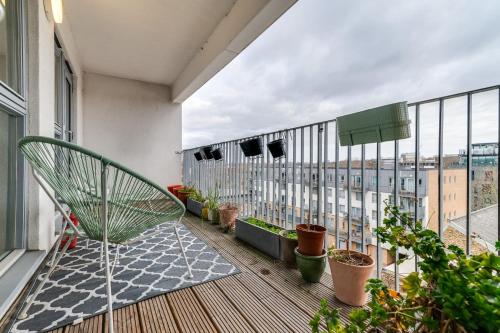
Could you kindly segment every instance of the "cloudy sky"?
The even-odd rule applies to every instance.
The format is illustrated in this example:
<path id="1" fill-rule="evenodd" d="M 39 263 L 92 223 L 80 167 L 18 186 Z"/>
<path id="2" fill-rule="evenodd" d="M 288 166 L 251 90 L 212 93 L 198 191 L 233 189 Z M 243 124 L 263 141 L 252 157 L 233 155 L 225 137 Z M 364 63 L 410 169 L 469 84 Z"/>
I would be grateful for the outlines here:
<path id="1" fill-rule="evenodd" d="M 500 83 L 500 0 L 404 0 L 358 0 L 300 0 L 231 63 L 183 104 L 183 147 L 188 148 L 334 118 L 339 115 L 402 100 L 411 102 Z M 474 141 L 497 141 L 497 128 L 488 124 L 498 122 L 496 112 L 497 94 L 490 94 L 473 101 L 479 106 L 475 115 Z M 466 123 L 464 100 L 451 101 L 449 111 L 445 115 L 445 130 L 450 142 L 445 150 L 453 153 L 463 144 L 453 145 L 455 133 L 462 133 Z M 427 131 L 431 136 L 436 127 L 435 107 L 430 106 L 424 121 L 429 125 Z"/>

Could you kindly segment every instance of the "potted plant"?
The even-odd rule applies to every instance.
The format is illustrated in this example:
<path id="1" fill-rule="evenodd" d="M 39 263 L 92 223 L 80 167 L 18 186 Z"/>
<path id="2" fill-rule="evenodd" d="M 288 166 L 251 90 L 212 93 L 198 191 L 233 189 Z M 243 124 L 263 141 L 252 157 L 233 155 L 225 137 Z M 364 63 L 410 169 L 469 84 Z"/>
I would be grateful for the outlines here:
<path id="1" fill-rule="evenodd" d="M 233 229 L 235 225 L 236 218 L 238 215 L 238 207 L 235 205 L 231 203 L 223 203 L 219 208 L 219 212 L 220 222 L 225 232 L 226 232 Z"/>
<path id="2" fill-rule="evenodd" d="M 332 247 L 328 250 L 328 259 L 334 288 L 336 296 L 340 301 L 353 306 L 361 306 L 365 304 L 367 299 L 367 294 L 365 291 L 365 285 L 371 276 L 375 264 L 373 259 L 368 255 L 356 251 L 336 249 Z"/>
<path id="3" fill-rule="evenodd" d="M 317 256 L 322 254 L 324 245 L 324 241 L 326 230 L 324 227 L 308 223 L 306 224 L 298 224 L 296 227 L 298 238 L 298 251 L 304 255 Z"/>
<path id="4" fill-rule="evenodd" d="M 210 192 L 207 197 L 207 204 L 208 212 L 207 214 L 208 220 L 212 222 L 212 224 L 218 224 L 219 222 L 219 195 L 217 190 L 213 191 L 215 192 Z"/>
<path id="5" fill-rule="evenodd" d="M 296 231 L 290 230 L 282 230 L 279 232 L 280 238 L 281 260 L 283 261 L 286 267 L 291 268 L 296 268 L 297 266 L 296 262 L 296 258 L 294 250 L 298 245 L 298 240 Z"/>
<path id="6" fill-rule="evenodd" d="M 262 141 L 261 137 L 256 137 L 251 139 L 250 139 L 240 142 L 239 144 L 245 157 L 252 157 L 262 155 Z"/>
<path id="7" fill-rule="evenodd" d="M 308 256 L 301 254 L 298 250 L 298 246 L 294 251 L 298 268 L 304 280 L 308 282 L 319 282 L 320 279 L 325 270 L 326 266 L 326 262 L 327 252 L 323 248 L 323 252 L 318 256 Z"/>
<path id="8" fill-rule="evenodd" d="M 188 211 L 195 215 L 199 217 L 202 217 L 202 211 L 204 204 L 205 199 L 199 191 L 195 189 L 191 192 L 190 193 L 187 199 L 187 203 L 186 207 Z"/>
<path id="9" fill-rule="evenodd" d="M 194 192 L 195 192 L 195 189 L 192 187 L 184 187 L 182 188 L 178 188 L 177 191 L 177 195 L 179 200 L 186 206 L 188 197 Z"/>
<path id="10" fill-rule="evenodd" d="M 405 213 L 400 213 L 397 207 L 386 207 L 385 212 L 388 218 L 384 219 L 384 225 L 374 230 L 382 242 L 389 244 L 393 253 L 397 248 L 406 248 L 419 258 L 418 263 L 419 271 L 411 273 L 402 278 L 402 293 L 393 293 L 380 279 L 369 279 L 366 285 L 366 290 L 372 297 L 367 307 L 355 310 L 349 315 L 350 322 L 346 324 L 341 323 L 338 309 L 329 309 L 327 300 L 322 300 L 320 310 L 310 322 L 312 332 L 317 333 L 323 317 L 326 323 L 328 332 L 377 332 L 379 328 L 387 332 L 417 333 L 438 332 L 443 333 L 460 332 L 497 332 L 500 325 L 500 317 L 498 313 L 500 298 L 499 282 L 500 258 L 497 253 L 487 252 L 477 255 L 467 256 L 462 249 L 455 245 L 446 246 L 435 232 L 426 228 L 420 220 L 416 222 Z M 500 251 L 500 241 L 495 246 Z M 398 263 L 408 259 L 403 257 Z"/>
<path id="11" fill-rule="evenodd" d="M 281 242 L 279 234 L 284 229 L 253 217 L 249 217 L 245 219 L 236 218 L 236 227 L 235 232 L 237 238 L 249 244 L 272 257 L 277 259 L 281 259 Z"/>

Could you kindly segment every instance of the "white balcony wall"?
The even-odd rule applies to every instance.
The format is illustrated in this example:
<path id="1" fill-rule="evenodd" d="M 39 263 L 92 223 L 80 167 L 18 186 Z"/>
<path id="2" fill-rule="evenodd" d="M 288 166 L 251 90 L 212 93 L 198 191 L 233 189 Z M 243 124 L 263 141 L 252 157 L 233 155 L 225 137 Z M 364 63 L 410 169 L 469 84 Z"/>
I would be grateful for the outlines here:
<path id="1" fill-rule="evenodd" d="M 181 179 L 181 155 L 175 153 L 182 150 L 182 105 L 170 102 L 170 91 L 168 86 L 102 75 L 85 73 L 83 83 L 83 142 L 84 146 L 100 153 L 136 171 L 164 187 L 170 183 L 178 183 Z"/>
<path id="2" fill-rule="evenodd" d="M 27 134 L 54 137 L 55 82 L 55 68 L 54 35 L 58 35 L 64 51 L 73 70 L 75 87 L 74 97 L 76 138 L 78 143 L 81 138 L 81 68 L 70 27 L 67 21 L 55 26 L 51 20 L 47 19 L 42 1 L 26 1 L 28 16 L 27 20 L 28 38 L 27 42 L 28 94 Z M 27 208 L 26 213 L 27 220 L 28 242 L 27 247 L 31 250 L 49 250 L 55 240 L 54 226 L 55 210 L 47 195 L 42 191 L 29 171 L 28 175 L 26 202 Z"/>

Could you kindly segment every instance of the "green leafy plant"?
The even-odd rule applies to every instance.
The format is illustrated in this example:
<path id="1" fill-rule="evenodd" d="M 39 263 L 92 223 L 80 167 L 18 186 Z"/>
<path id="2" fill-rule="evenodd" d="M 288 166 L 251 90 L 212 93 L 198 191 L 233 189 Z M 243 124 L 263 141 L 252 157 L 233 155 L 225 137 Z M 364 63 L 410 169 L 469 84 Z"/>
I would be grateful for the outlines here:
<path id="1" fill-rule="evenodd" d="M 262 228 L 276 234 L 280 234 L 278 233 L 283 230 L 282 228 L 275 226 L 259 219 L 252 217 L 248 217 L 245 221 L 248 223 Z"/>
<path id="2" fill-rule="evenodd" d="M 398 248 L 405 248 L 419 258 L 419 272 L 412 273 L 402 279 L 403 291 L 398 293 L 388 289 L 380 279 L 370 279 L 365 287 L 372 297 L 367 308 L 353 311 L 349 316 L 350 322 L 347 326 L 341 323 L 338 310 L 330 309 L 326 300 L 322 301 L 320 310 L 310 322 L 313 333 L 320 332 L 321 317 L 326 323 L 328 333 L 361 332 L 373 330 L 377 327 L 389 332 L 497 332 L 500 325 L 500 258 L 497 254 L 486 252 L 478 255 L 466 256 L 462 249 L 454 245 L 446 246 L 435 232 L 424 227 L 420 221 L 416 222 L 405 213 L 401 213 L 397 207 L 386 206 L 384 225 L 375 230 L 381 241 L 390 245 L 392 253 Z M 500 243 L 496 243 L 497 250 L 500 250 Z M 403 257 L 398 263 L 408 259 Z"/>
<path id="3" fill-rule="evenodd" d="M 192 200 L 203 203 L 204 201 L 205 203 L 205 199 L 201 193 L 198 189 L 192 188 L 192 190 L 188 193 L 190 193 L 188 197 Z"/>
<path id="4" fill-rule="evenodd" d="M 210 191 L 206 198 L 207 200 L 207 208 L 211 210 L 217 210 L 219 207 L 219 203 L 220 197 L 217 189 L 213 191 Z"/>

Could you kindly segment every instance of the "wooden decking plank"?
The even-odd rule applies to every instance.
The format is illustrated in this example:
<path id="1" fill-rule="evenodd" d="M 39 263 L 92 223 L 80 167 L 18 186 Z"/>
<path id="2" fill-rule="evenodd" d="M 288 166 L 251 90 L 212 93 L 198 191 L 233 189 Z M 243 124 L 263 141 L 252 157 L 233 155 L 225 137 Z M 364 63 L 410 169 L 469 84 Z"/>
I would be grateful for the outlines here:
<path id="1" fill-rule="evenodd" d="M 170 293 L 165 296 L 170 304 L 173 314 L 180 330 L 185 333 L 213 332 L 217 332 L 217 331 L 209 316 L 205 311 L 191 289 L 192 288 L 188 288 Z"/>
<path id="2" fill-rule="evenodd" d="M 235 276 L 214 281 L 217 285 L 233 304 L 248 321 L 252 323 L 258 332 L 268 332 L 272 333 L 285 332 L 293 332 L 282 320 L 271 313 L 264 303 L 263 303 L 245 287 L 241 283 Z"/>
<path id="3" fill-rule="evenodd" d="M 124 332 L 137 333 L 141 332 L 140 322 L 139 315 L 137 309 L 137 303 L 117 309 L 113 310 L 113 316 L 114 332 L 117 333 Z M 108 315 L 107 312 L 104 316 L 104 332 L 108 333 Z"/>
<path id="4" fill-rule="evenodd" d="M 161 296 L 158 296 L 138 303 L 138 309 L 141 320 L 141 324 L 142 332 L 151 332 L 174 333 L 180 332 L 177 326 L 172 312 L 165 297 Z"/>
<path id="5" fill-rule="evenodd" d="M 189 225 L 194 229 L 193 232 L 208 242 L 226 257 L 230 261 L 239 261 L 238 265 L 241 269 L 242 264 L 284 295 L 309 314 L 312 314 L 319 309 L 319 300 L 325 298 L 329 300 L 331 306 L 340 309 L 340 313 L 343 321 L 347 321 L 347 315 L 353 308 L 338 301 L 334 296 L 333 290 L 319 283 L 312 284 L 304 282 L 297 270 L 286 269 L 282 264 L 277 263 L 261 254 L 256 250 L 245 245 L 231 238 L 224 234 L 215 232 L 210 233 L 207 229 L 201 230 L 196 223 L 188 219 Z M 263 272 L 270 274 L 264 276 Z"/>
<path id="6" fill-rule="evenodd" d="M 217 286 L 213 281 L 192 287 L 194 292 L 216 325 L 220 332 L 226 332 L 230 333 L 235 332 L 254 332 L 256 331 L 252 326 L 237 309 L 233 305 Z"/>

